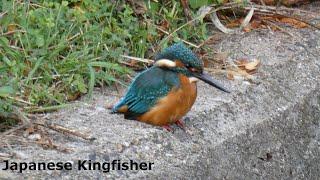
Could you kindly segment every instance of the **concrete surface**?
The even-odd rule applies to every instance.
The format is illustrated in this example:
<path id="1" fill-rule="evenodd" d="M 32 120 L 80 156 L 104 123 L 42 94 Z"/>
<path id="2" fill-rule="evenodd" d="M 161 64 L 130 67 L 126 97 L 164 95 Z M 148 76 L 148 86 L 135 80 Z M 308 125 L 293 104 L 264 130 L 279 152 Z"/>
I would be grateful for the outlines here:
<path id="1" fill-rule="evenodd" d="M 19 176 L 35 178 L 47 178 L 64 179 L 87 178 L 96 179 L 113 178 L 182 179 L 315 179 L 320 178 L 320 32 L 308 29 L 290 30 L 294 37 L 278 32 L 272 32 L 265 30 L 238 35 L 227 36 L 223 41 L 213 47 L 219 51 L 229 51 L 229 60 L 234 60 L 241 57 L 256 58 L 261 59 L 261 65 L 253 81 L 238 80 L 230 81 L 221 76 L 215 76 L 233 92 L 226 94 L 208 86 L 202 82 L 198 84 L 199 90 L 199 95 L 186 123 L 190 133 L 186 133 L 175 126 L 175 133 L 169 133 L 159 128 L 134 121 L 124 120 L 120 115 L 110 115 L 104 106 L 115 102 L 118 98 L 111 95 L 114 91 L 107 89 L 96 91 L 93 101 L 83 101 L 81 105 L 50 114 L 46 117 L 56 123 L 88 133 L 97 138 L 93 143 L 77 138 L 70 138 L 52 131 L 48 132 L 55 142 L 69 148 L 73 149 L 73 153 L 63 153 L 53 150 L 45 150 L 38 146 L 14 146 L 13 150 L 20 154 L 18 161 L 65 161 L 75 162 L 79 159 L 89 159 L 102 162 L 117 159 L 124 161 L 131 159 L 140 162 L 155 162 L 152 171 L 113 171 L 106 173 L 99 171 L 27 171 L 22 174 L 9 172 L 0 170 L 0 176 L 12 178 Z"/>

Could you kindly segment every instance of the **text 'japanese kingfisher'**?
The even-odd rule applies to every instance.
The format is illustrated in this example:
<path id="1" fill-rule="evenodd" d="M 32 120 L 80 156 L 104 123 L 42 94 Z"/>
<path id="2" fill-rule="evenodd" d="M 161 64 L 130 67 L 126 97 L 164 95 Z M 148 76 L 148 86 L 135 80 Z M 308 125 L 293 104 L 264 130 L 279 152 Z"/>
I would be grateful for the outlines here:
<path id="1" fill-rule="evenodd" d="M 112 109 L 112 113 L 123 113 L 125 118 L 144 122 L 150 124 L 164 127 L 169 130 L 171 129 L 169 125 L 176 123 L 180 127 L 184 128 L 184 125 L 181 119 L 191 108 L 196 99 L 197 93 L 196 83 L 199 79 L 218 89 L 228 93 L 230 92 L 209 76 L 203 72 L 204 67 L 202 61 L 188 48 L 181 43 L 176 43 L 157 55 L 156 60 L 153 66 L 137 75 L 129 87 L 128 91 Z"/>

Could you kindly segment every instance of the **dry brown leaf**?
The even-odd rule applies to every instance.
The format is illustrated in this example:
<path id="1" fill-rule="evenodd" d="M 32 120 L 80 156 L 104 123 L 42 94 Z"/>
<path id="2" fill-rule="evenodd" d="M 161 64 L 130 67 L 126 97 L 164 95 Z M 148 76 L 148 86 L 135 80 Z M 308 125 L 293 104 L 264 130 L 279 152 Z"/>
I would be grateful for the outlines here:
<path id="1" fill-rule="evenodd" d="M 256 70 L 260 63 L 261 62 L 257 59 L 255 59 L 255 60 L 251 62 L 246 64 L 245 67 L 246 70 L 249 71 Z"/>
<path id="2" fill-rule="evenodd" d="M 25 130 L 25 132 L 27 135 L 31 134 L 35 132 L 34 126 L 31 126 Z"/>
<path id="3" fill-rule="evenodd" d="M 280 21 L 280 22 L 288 24 L 296 28 L 305 28 L 309 26 L 305 23 L 292 18 L 283 17 L 285 18 L 281 18 Z"/>
<path id="4" fill-rule="evenodd" d="M 80 99 L 81 93 L 79 92 L 77 92 L 73 94 L 68 94 L 67 98 L 69 101 L 73 101 L 78 99 L 79 97 Z"/>
<path id="5" fill-rule="evenodd" d="M 255 19 L 253 20 L 252 20 L 250 24 L 251 28 L 256 29 L 261 28 L 261 27 L 263 24 L 261 20 Z"/>
<path id="6" fill-rule="evenodd" d="M 311 1 L 309 0 L 282 0 L 281 3 L 282 4 L 287 6 L 296 5 L 304 3 L 307 3 Z M 265 2 L 264 3 L 264 4 L 269 5 L 278 5 L 276 4 L 280 1 L 279 0 L 252 0 L 252 2 L 257 3 L 261 3 L 261 1 Z"/>
<path id="7" fill-rule="evenodd" d="M 9 23 L 8 28 L 9 33 L 10 31 L 14 31 L 16 29 L 16 25 L 14 24 L 10 24 Z"/>
<path id="8" fill-rule="evenodd" d="M 147 7 L 144 1 L 142 0 L 137 0 L 133 1 L 130 1 L 133 7 L 134 11 L 137 15 L 141 15 L 145 14 L 146 10 L 147 12 Z"/>
<path id="9" fill-rule="evenodd" d="M 253 29 L 249 26 L 245 27 L 243 29 L 244 32 L 249 32 Z"/>
<path id="10" fill-rule="evenodd" d="M 228 71 L 227 74 L 227 79 L 232 80 L 234 80 L 234 76 L 232 72 L 231 74 L 231 71 Z"/>
<path id="11" fill-rule="evenodd" d="M 245 69 L 245 65 L 250 62 L 248 61 L 250 60 L 243 58 L 236 60 L 235 62 L 238 67 L 243 70 Z"/>
<path id="12" fill-rule="evenodd" d="M 244 70 L 243 70 L 239 68 L 231 68 L 233 69 L 228 69 L 227 72 L 227 78 L 231 80 L 238 79 L 239 77 L 243 77 L 245 79 L 252 79 L 252 75 L 251 75 Z"/>
<path id="13" fill-rule="evenodd" d="M 240 70 L 245 72 L 250 75 L 250 74 L 254 74 L 259 66 L 260 64 L 260 60 L 256 59 L 252 61 L 247 60 L 249 59 L 241 58 L 243 59 L 239 59 L 235 61 L 236 64 L 239 69 Z M 242 71 L 242 75 L 245 75 L 247 74 L 244 74 Z"/>
<path id="14" fill-rule="evenodd" d="M 235 28 L 240 26 L 243 20 L 243 18 L 239 18 L 237 19 L 231 20 L 226 26 L 226 27 L 231 28 Z"/>

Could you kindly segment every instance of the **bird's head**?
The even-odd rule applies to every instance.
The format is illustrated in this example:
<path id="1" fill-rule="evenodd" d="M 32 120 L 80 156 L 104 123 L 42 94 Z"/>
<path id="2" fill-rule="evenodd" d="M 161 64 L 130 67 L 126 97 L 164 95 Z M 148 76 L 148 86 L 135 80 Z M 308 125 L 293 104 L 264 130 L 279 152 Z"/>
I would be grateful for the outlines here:
<path id="1" fill-rule="evenodd" d="M 188 77 L 193 77 L 197 79 L 199 79 L 207 83 L 212 86 L 229 93 L 230 92 L 226 89 L 215 80 L 213 79 L 208 75 L 203 72 L 204 66 L 202 61 L 188 48 L 182 43 L 181 42 L 173 45 L 163 50 L 164 51 L 160 53 L 156 56 L 155 60 L 156 58 L 155 66 L 177 72 L 177 73 L 181 73 L 187 76 Z"/>

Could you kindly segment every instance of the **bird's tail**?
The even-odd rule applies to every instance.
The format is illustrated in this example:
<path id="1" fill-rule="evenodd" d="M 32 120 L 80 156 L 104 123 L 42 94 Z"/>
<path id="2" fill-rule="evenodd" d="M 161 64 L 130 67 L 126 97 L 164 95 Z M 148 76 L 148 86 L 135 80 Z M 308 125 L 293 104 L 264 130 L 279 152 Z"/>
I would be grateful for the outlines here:
<path id="1" fill-rule="evenodd" d="M 111 111 L 110 113 L 112 114 L 117 113 L 119 113 L 119 109 L 123 106 L 125 105 L 123 101 L 123 98 L 121 98 L 119 102 L 114 105 L 113 107 L 110 107 Z"/>

